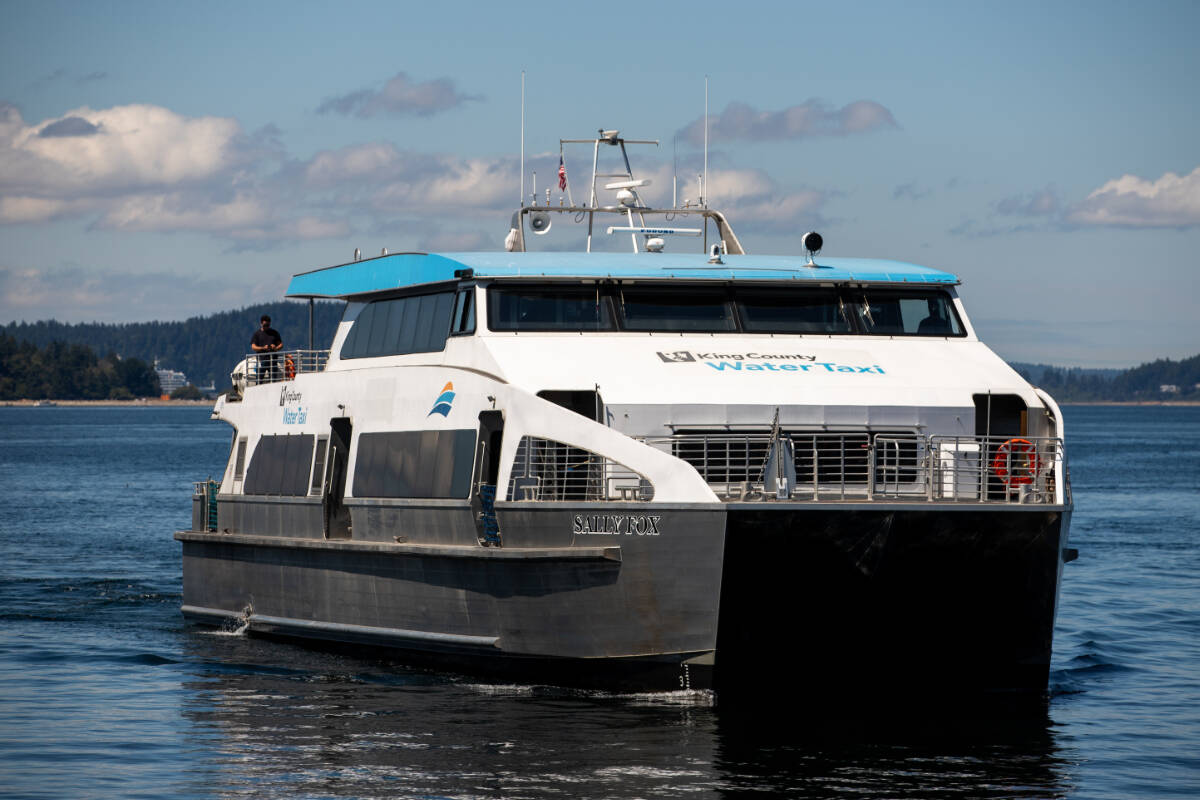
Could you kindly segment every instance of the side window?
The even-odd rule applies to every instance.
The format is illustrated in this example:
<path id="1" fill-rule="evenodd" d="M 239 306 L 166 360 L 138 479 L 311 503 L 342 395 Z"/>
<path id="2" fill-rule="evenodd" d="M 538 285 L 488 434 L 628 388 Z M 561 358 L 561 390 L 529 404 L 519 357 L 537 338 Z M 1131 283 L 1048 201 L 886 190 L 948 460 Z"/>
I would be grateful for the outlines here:
<path id="1" fill-rule="evenodd" d="M 455 295 L 450 292 L 440 292 L 435 294 L 419 295 L 373 301 L 364 308 L 355 321 L 342 347 L 341 358 L 346 359 L 438 351 L 444 348 L 450 325 Z"/>
<path id="2" fill-rule="evenodd" d="M 253 451 L 246 473 L 243 492 L 248 495 L 269 495 L 304 496 L 307 492 L 308 467 L 311 463 L 314 441 L 314 436 L 310 434 L 295 435 L 264 435 L 260 437 Z"/>
<path id="3" fill-rule="evenodd" d="M 245 478 L 245 461 L 247 446 L 247 437 L 242 437 L 238 439 L 235 459 L 233 481 L 240 482 Z"/>
<path id="4" fill-rule="evenodd" d="M 464 289 L 459 290 L 455 297 L 455 304 L 451 322 L 451 335 L 464 335 L 475 333 L 475 319 L 474 300 L 475 290 L 472 286 Z"/>
<path id="5" fill-rule="evenodd" d="M 467 498 L 470 492 L 476 437 L 475 430 L 424 430 L 363 433 L 359 438 L 352 491 L 356 497 L 432 498 Z"/>
<path id="6" fill-rule="evenodd" d="M 322 492 L 324 477 L 328 440 L 328 436 L 318 436 L 313 462 L 311 479 L 309 491 L 309 495 L 320 495 Z"/>

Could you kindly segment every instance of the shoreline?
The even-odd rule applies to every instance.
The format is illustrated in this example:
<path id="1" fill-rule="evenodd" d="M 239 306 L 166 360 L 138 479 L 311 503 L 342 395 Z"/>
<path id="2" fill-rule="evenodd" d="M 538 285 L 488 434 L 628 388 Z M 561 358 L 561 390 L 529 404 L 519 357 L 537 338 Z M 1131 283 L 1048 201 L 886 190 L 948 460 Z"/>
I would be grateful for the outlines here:
<path id="1" fill-rule="evenodd" d="M 1177 401 L 1064 401 L 1059 403 L 1060 406 L 1139 406 L 1156 407 L 1160 406 L 1179 407 L 1189 407 L 1200 406 L 1200 400 L 1179 400 Z"/>
<path id="2" fill-rule="evenodd" d="M 131 400 L 32 400 L 28 399 L 0 401 L 0 407 L 172 407 L 211 406 L 216 400 L 165 400 L 158 398 L 140 398 Z M 1161 401 L 1063 401 L 1060 406 L 1100 406 L 1191 407 L 1200 406 L 1200 400 L 1165 400 Z M 51 406 L 38 406 L 39 403 L 54 404 Z"/>
<path id="3" fill-rule="evenodd" d="M 163 407 L 212 406 L 216 400 L 165 400 L 158 398 L 140 398 L 131 400 L 31 400 L 27 399 L 0 401 L 0 407 Z"/>

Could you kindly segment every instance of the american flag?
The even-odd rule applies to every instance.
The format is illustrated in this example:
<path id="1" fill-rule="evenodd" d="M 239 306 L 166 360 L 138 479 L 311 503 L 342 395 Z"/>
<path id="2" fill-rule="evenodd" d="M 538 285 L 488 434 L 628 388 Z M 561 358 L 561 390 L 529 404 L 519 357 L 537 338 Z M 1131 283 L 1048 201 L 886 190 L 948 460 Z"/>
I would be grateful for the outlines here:
<path id="1" fill-rule="evenodd" d="M 560 164 L 558 170 L 558 186 L 560 190 L 565 190 L 567 185 L 567 179 L 563 157 L 560 153 Z"/>

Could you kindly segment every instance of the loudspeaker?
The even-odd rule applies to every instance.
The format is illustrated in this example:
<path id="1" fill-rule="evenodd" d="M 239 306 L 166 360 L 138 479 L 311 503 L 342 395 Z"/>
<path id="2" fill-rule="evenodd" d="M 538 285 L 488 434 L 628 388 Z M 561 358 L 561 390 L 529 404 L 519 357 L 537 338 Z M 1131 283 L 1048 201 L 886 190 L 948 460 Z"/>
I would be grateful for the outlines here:
<path id="1" fill-rule="evenodd" d="M 551 227 L 551 223 L 550 214 L 543 212 L 537 212 L 530 215 L 530 228 L 535 235 L 543 235 L 549 231 Z"/>

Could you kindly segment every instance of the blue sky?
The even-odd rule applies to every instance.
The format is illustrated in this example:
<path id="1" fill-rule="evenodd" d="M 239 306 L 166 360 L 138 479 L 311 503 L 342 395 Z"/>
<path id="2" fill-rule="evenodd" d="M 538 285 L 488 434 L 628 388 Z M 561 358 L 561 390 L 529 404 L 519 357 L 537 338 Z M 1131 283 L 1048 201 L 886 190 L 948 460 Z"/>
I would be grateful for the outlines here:
<path id="1" fill-rule="evenodd" d="M 499 249 L 518 195 L 520 73 L 527 71 L 526 161 L 545 187 L 557 165 L 558 138 L 585 138 L 602 126 L 664 143 L 633 155 L 636 169 L 655 178 L 651 200 L 668 201 L 673 160 L 689 196 L 703 157 L 694 138 L 709 78 L 709 200 L 727 212 L 748 252 L 796 254 L 802 232 L 815 228 L 825 236 L 825 255 L 897 258 L 960 274 L 964 302 L 982 337 L 1008 359 L 1085 366 L 1121 366 L 1200 354 L 1200 89 L 1200 3 L 690 3 L 509 5 L 490 3 L 33 3 L 4 1 L 0 29 L 0 322 L 56 318 L 64 321 L 178 319 L 280 297 L 290 274 L 347 260 L 353 251 Z M 582 183 L 585 159 L 568 151 L 569 174 Z"/>

